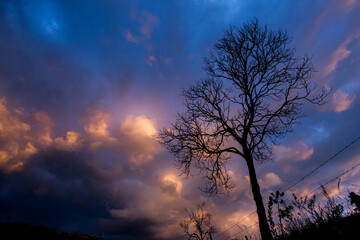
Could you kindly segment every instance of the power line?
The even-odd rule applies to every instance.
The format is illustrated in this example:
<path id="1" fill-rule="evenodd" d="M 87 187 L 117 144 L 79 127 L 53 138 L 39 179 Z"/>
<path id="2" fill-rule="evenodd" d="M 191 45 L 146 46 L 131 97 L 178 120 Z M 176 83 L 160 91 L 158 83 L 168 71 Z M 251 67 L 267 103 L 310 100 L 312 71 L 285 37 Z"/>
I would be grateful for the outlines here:
<path id="1" fill-rule="evenodd" d="M 336 180 L 343 176 L 349 172 L 353 170 L 359 166 L 360 166 L 360 162 L 358 163 L 349 169 L 337 176 L 327 182 L 316 189 L 310 192 L 306 195 L 306 197 L 322 188 L 323 187 Z"/>
<path id="2" fill-rule="evenodd" d="M 288 191 L 299 183 L 306 179 L 307 178 L 322 167 L 343 152 L 352 145 L 359 140 L 360 140 L 360 136 L 354 140 L 341 149 L 321 164 L 306 175 L 294 183 L 283 191 L 284 192 Z M 233 228 L 243 221 L 251 216 L 257 212 L 255 211 L 254 211 L 248 215 L 232 226 L 221 232 L 213 238 L 215 239 L 219 237 Z M 345 174 L 344 172 L 343 176 Z"/>
<path id="3" fill-rule="evenodd" d="M 228 237 L 229 238 L 223 239 L 225 240 L 230 239 L 234 236 L 240 233 L 241 233 L 246 230 L 258 224 L 258 222 L 255 223 L 249 226 L 245 226 L 245 229 L 240 230 L 240 231 L 233 234 Z"/>
<path id="4" fill-rule="evenodd" d="M 318 191 L 320 189 L 321 189 L 327 185 L 343 176 L 348 173 L 360 166 L 360 162 L 359 162 L 349 169 L 343 172 L 330 180 L 324 184 L 321 184 L 321 186 L 310 192 L 305 196 L 305 198 L 309 196 L 311 194 Z M 245 226 L 245 229 L 240 230 L 242 231 L 237 232 L 229 237 L 223 240 L 232 239 L 230 238 L 238 234 L 255 225 L 259 223 L 257 221 L 256 223 L 248 227 Z M 344 203 L 348 201 L 345 199 L 340 203 Z M 276 214 L 280 211 L 277 211 L 273 214 Z M 289 197 L 288 197 L 284 200 L 286 201 Z"/>
<path id="5" fill-rule="evenodd" d="M 321 164 L 306 175 L 284 190 L 284 192 L 285 192 L 289 190 L 299 183 L 301 182 L 311 175 L 326 164 L 327 163 L 334 159 L 337 156 L 343 152 L 352 145 L 360 139 L 360 136 L 354 140 L 343 148 L 337 152 L 332 156 Z"/>
<path id="6" fill-rule="evenodd" d="M 347 184 L 353 186 L 357 187 L 360 187 L 360 185 L 351 183 Z"/>
<path id="7" fill-rule="evenodd" d="M 358 163 L 349 169 L 343 172 L 339 175 L 338 175 L 330 180 L 324 184 L 321 184 L 321 186 L 313 190 L 304 196 L 303 198 L 306 198 L 307 197 L 313 193 L 317 192 L 320 188 L 321 189 L 330 183 L 338 179 L 351 171 L 360 166 L 360 162 Z M 290 198 L 289 196 L 283 201 L 285 201 Z M 277 211 L 273 214 L 276 214 L 280 211 Z"/>
<path id="8" fill-rule="evenodd" d="M 240 220 L 240 221 L 230 227 L 225 230 L 221 232 L 217 235 L 213 238 L 215 239 L 219 237 L 230 230 L 231 229 L 233 228 L 248 218 L 256 213 L 256 211 L 254 211 L 248 215 Z"/>

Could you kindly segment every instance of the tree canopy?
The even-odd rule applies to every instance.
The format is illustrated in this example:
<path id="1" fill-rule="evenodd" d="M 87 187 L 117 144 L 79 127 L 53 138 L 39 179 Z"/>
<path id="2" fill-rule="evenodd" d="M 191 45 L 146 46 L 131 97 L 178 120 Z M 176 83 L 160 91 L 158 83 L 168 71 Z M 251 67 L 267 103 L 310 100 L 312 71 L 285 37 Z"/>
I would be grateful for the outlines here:
<path id="1" fill-rule="evenodd" d="M 216 44 L 209 57 L 205 58 L 204 70 L 208 76 L 182 92 L 185 102 L 186 112 L 179 113 L 175 121 L 170 128 L 165 128 L 159 135 L 162 145 L 170 151 L 176 158 L 176 162 L 185 174 L 189 174 L 193 166 L 199 168 L 204 174 L 206 181 L 204 191 L 210 195 L 218 194 L 220 190 L 228 190 L 233 187 L 227 167 L 227 163 L 234 155 L 244 159 L 248 167 L 251 185 L 258 211 L 259 219 L 266 222 L 265 212 L 254 166 L 254 161 L 262 162 L 270 158 L 272 145 L 276 144 L 276 140 L 288 133 L 303 115 L 302 107 L 305 102 L 316 104 L 322 104 L 328 92 L 324 90 L 316 93 L 316 84 L 311 80 L 314 72 L 314 68 L 308 56 L 300 57 L 295 57 L 295 48 L 289 47 L 290 39 L 287 33 L 281 30 L 273 31 L 259 24 L 257 18 L 250 22 L 239 27 L 231 26 Z"/>

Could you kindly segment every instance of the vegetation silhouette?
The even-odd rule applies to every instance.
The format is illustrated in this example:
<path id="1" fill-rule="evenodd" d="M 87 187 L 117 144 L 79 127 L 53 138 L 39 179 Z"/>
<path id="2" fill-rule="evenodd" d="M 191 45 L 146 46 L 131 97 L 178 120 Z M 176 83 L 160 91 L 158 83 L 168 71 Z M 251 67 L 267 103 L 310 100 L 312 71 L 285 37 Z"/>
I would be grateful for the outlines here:
<path id="1" fill-rule="evenodd" d="M 353 192 L 348 196 L 351 204 L 355 205 L 355 209 L 350 209 L 346 212 L 343 204 L 330 197 L 325 187 L 322 187 L 323 193 L 326 199 L 326 204 L 316 200 L 316 195 L 309 197 L 298 197 L 293 193 L 291 202 L 288 204 L 284 198 L 284 193 L 277 191 L 270 195 L 268 203 L 268 219 L 274 239 L 279 240 L 305 240 L 325 239 L 329 240 L 336 239 L 358 239 L 360 235 L 360 231 L 359 227 L 360 221 L 360 214 L 356 208 L 356 204 L 352 201 L 353 197 L 358 195 Z M 276 208 L 276 214 L 272 211 Z"/>
<path id="2" fill-rule="evenodd" d="M 212 218 L 212 215 L 204 210 L 205 203 L 203 202 L 203 203 L 198 205 L 196 210 L 194 211 L 190 211 L 192 210 L 185 209 L 188 215 L 188 218 L 181 220 L 180 225 L 183 230 L 185 233 L 188 240 L 213 240 L 213 236 L 216 232 L 216 230 L 214 226 L 213 226 L 211 222 Z"/>
<path id="3" fill-rule="evenodd" d="M 250 184 L 257 211 L 261 236 L 263 240 L 273 239 L 267 220 L 266 213 L 255 169 L 255 162 L 262 162 L 270 158 L 272 145 L 277 143 L 278 139 L 291 131 L 293 126 L 303 116 L 302 109 L 304 102 L 315 104 L 322 104 L 329 91 L 323 90 L 315 94 L 316 85 L 311 80 L 314 69 L 309 57 L 295 57 L 295 49 L 288 46 L 290 39 L 287 33 L 281 30 L 274 31 L 260 25 L 256 18 L 250 22 L 238 27 L 231 26 L 224 34 L 222 38 L 215 44 L 214 49 L 205 60 L 204 70 L 208 76 L 182 92 L 185 99 L 185 112 L 178 114 L 175 121 L 170 128 L 164 128 L 159 135 L 160 143 L 174 155 L 177 165 L 185 175 L 189 176 L 194 167 L 199 169 L 204 174 L 205 184 L 201 189 L 210 196 L 231 190 L 234 186 L 230 180 L 230 176 L 227 165 L 231 158 L 244 159 L 249 173 Z"/>
<path id="4" fill-rule="evenodd" d="M 28 239 L 43 240 L 100 240 L 101 238 L 88 234 L 81 233 L 77 233 L 59 232 L 54 228 L 49 228 L 45 226 L 41 225 L 38 226 L 25 223 L 18 223 L 4 222 L 0 224 L 0 233 L 1 239 L 10 240 L 16 240 L 20 239 L 24 240 Z"/>
<path id="5" fill-rule="evenodd" d="M 359 212 L 360 210 L 360 196 L 354 193 L 355 192 L 351 192 L 349 193 L 350 203 L 353 205 L 355 205 L 355 210 Z"/>

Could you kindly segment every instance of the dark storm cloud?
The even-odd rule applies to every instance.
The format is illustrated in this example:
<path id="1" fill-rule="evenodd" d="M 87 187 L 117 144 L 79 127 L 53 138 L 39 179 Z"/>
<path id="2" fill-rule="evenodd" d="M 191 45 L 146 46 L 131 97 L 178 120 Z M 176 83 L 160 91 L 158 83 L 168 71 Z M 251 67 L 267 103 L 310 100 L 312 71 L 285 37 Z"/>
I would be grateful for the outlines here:
<path id="1" fill-rule="evenodd" d="M 172 172 L 164 154 L 157 155 L 159 147 L 152 137 L 156 130 L 154 121 L 143 116 L 128 116 L 118 125 L 111 123 L 111 116 L 96 110 L 90 112 L 83 120 L 83 129 L 78 132 L 70 131 L 58 135 L 53 130 L 56 124 L 47 114 L 38 112 L 33 115 L 27 114 L 27 109 L 14 108 L 3 98 L 0 102 L 0 124 L 1 128 L 0 147 L 1 213 L 1 220 L 21 221 L 52 226 L 63 230 L 89 232 L 99 235 L 103 233 L 106 238 L 111 237 L 121 239 L 125 236 L 130 239 L 148 234 L 148 239 L 161 238 L 169 239 L 179 234 L 166 229 L 171 225 L 177 226 L 176 213 L 185 207 L 180 195 L 182 184 Z M 145 225 L 141 232 L 133 232 L 140 224 L 150 223 L 148 231 Z M 113 225 L 124 227 L 113 233 Z"/>
<path id="2" fill-rule="evenodd" d="M 83 162 L 82 155 L 77 154 L 54 151 L 35 155 L 26 163 L 26 170 L 12 175 L 1 175 L 1 180 L 2 184 L 1 189 L 7 196 L 2 199 L 2 216 L 3 220 L 8 217 L 13 221 L 26 221 L 33 222 L 37 224 L 48 224 L 53 227 L 58 227 L 68 229 L 74 229 L 79 228 L 86 231 L 86 225 L 91 225 L 96 228 L 96 218 L 100 216 L 104 217 L 108 216 L 105 206 L 104 198 L 107 192 L 103 185 L 97 182 L 93 175 L 91 170 L 86 168 Z"/>
<path id="3" fill-rule="evenodd" d="M 88 232 L 98 235 L 105 234 L 107 239 L 154 239 L 155 229 L 156 224 L 150 219 L 113 219 L 108 212 L 108 208 L 122 208 L 121 201 L 126 200 L 126 196 L 120 197 L 111 196 L 111 183 L 103 179 L 98 178 L 96 172 L 99 169 L 93 169 L 84 162 L 84 153 L 67 153 L 56 151 L 52 151 L 41 154 L 34 155 L 26 164 L 26 171 L 21 172 L 8 176 L 1 175 L 1 220 L 20 221 L 30 222 L 34 224 L 41 224 L 69 231 L 79 231 Z M 120 194 L 126 195 L 125 191 Z"/>
<path id="4" fill-rule="evenodd" d="M 0 174 L 1 188 L 1 205 L 0 212 L 2 221 L 19 221 L 30 222 L 34 224 L 43 224 L 63 230 L 89 232 L 99 236 L 103 233 L 110 239 L 149 239 L 153 239 L 156 224 L 146 217 L 142 219 L 114 218 L 109 214 L 109 209 L 121 209 L 125 207 L 124 203 L 133 201 L 138 196 L 134 189 L 126 189 L 127 183 L 120 183 L 125 178 L 132 179 L 132 174 L 120 174 L 112 176 L 111 171 L 99 165 L 93 164 L 94 160 L 88 158 L 105 158 L 109 161 L 109 153 L 100 153 L 96 156 L 91 156 L 87 153 L 81 152 L 67 152 L 50 149 L 44 152 L 39 152 L 26 161 L 23 171 L 10 174 Z M 123 185 L 124 189 L 118 189 L 114 195 L 114 185 Z M 121 160 L 117 154 L 117 161 Z M 104 170 L 107 174 L 103 175 Z"/>

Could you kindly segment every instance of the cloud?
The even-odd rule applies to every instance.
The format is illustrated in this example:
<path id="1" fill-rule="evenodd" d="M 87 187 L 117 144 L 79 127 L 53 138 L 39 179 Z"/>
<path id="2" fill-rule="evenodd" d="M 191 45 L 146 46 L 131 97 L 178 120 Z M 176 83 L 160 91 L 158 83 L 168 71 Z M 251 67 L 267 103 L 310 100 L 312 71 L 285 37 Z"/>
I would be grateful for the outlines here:
<path id="1" fill-rule="evenodd" d="M 161 177 L 160 183 L 161 189 L 170 195 L 174 196 L 175 195 L 180 195 L 181 193 L 182 188 L 183 184 L 179 181 L 175 175 L 171 174 L 167 174 Z"/>
<path id="2" fill-rule="evenodd" d="M 355 101 L 356 97 L 350 94 L 351 93 L 346 93 L 339 89 L 333 94 L 332 103 L 332 108 L 333 108 L 335 112 L 339 113 L 345 111 L 350 108 L 354 101 Z"/>
<path id="3" fill-rule="evenodd" d="M 140 32 L 142 33 L 145 38 L 151 38 L 151 36 L 154 26 L 158 25 L 159 20 L 158 17 L 157 17 L 146 11 L 142 11 L 140 17 L 135 15 L 133 18 L 133 21 L 135 17 L 135 19 L 138 19 L 138 23 L 140 24 Z"/>
<path id="4" fill-rule="evenodd" d="M 259 181 L 260 186 L 264 189 L 268 189 L 281 184 L 282 182 L 281 178 L 276 174 L 272 172 L 268 173 L 266 173 L 264 177 L 260 178 Z"/>
<path id="5" fill-rule="evenodd" d="M 355 7 L 355 6 L 357 2 L 357 0 L 346 0 L 345 2 L 344 0 L 344 5 L 348 13 L 349 12 Z"/>
<path id="6" fill-rule="evenodd" d="M 133 23 L 135 23 L 135 26 L 133 30 L 137 33 L 135 34 L 130 30 L 129 29 L 125 30 L 125 39 L 130 42 L 138 44 L 150 39 L 151 39 L 152 33 L 154 29 L 158 24 L 160 19 L 149 12 L 144 10 L 139 12 L 138 10 L 134 8 L 130 12 L 130 18 Z"/>
<path id="7" fill-rule="evenodd" d="M 157 132 L 155 124 L 155 121 L 149 119 L 144 116 L 138 116 L 134 118 L 134 115 L 130 115 L 125 118 L 125 119 L 120 128 L 121 132 L 127 135 L 127 136 L 136 138 L 139 137 L 150 137 L 150 138 L 155 136 Z"/>
<path id="8" fill-rule="evenodd" d="M 110 208 L 109 213 L 116 219 L 129 219 L 130 221 L 134 221 L 144 219 L 151 219 L 154 225 L 153 232 L 154 230 L 153 236 L 157 239 L 176 239 L 182 234 L 179 230 L 178 224 L 184 208 L 190 203 L 181 195 L 183 184 L 179 178 L 179 177 L 171 173 L 162 173 L 155 176 L 156 181 L 146 180 L 138 176 L 136 179 L 124 179 L 122 187 L 125 191 L 129 200 L 125 204 L 122 208 Z"/>
<path id="9" fill-rule="evenodd" d="M 177 226 L 178 213 L 185 207 L 182 195 L 183 184 L 175 174 L 169 173 L 163 173 L 164 169 L 157 169 L 158 162 L 152 162 L 150 167 L 139 172 L 138 168 L 128 168 L 128 164 L 138 166 L 149 163 L 160 150 L 154 138 L 157 132 L 155 120 L 142 116 L 129 115 L 119 124 L 113 121 L 112 115 L 98 111 L 92 110 L 82 121 L 84 127 L 82 131 L 69 130 L 59 136 L 52 138 L 53 130 L 58 123 L 53 120 L 44 112 L 37 112 L 33 115 L 27 113 L 25 109 L 9 107 L 6 101 L 3 97 L 0 102 L 0 170 L 10 177 L 0 174 L 4 189 L 15 182 L 18 187 L 12 188 L 8 191 L 9 196 L 17 197 L 20 193 L 27 199 L 26 206 L 30 207 L 47 218 L 47 224 L 58 224 L 83 222 L 89 226 L 90 222 L 100 218 L 98 227 L 111 231 L 112 222 L 118 226 L 136 229 L 136 224 L 144 221 L 149 223 L 149 232 L 151 236 L 142 237 L 142 239 L 153 239 L 153 235 L 158 239 L 170 239 L 174 237 L 174 230 Z M 94 200 L 96 209 L 87 209 L 94 215 L 90 221 L 71 218 L 71 208 L 80 205 L 85 209 L 92 206 Z M 6 214 L 16 217 L 15 210 L 23 208 L 9 199 L 2 199 L 2 203 L 6 206 Z M 45 224 L 34 211 L 23 211 L 28 213 L 22 216 L 22 220 L 32 219 L 33 223 Z M 37 197 L 47 202 L 43 208 L 49 213 L 44 213 L 34 205 Z M 120 231 L 115 231 L 119 237 L 129 234 L 135 236 L 143 236 L 124 228 Z M 61 202 L 56 204 L 62 211 L 49 210 L 55 206 L 57 201 Z M 81 210 L 75 210 L 74 213 L 86 216 Z M 18 175 L 14 180 L 12 174 L 16 171 Z M 26 183 L 26 192 L 21 188 Z M 163 161 L 160 157 L 157 161 Z M 106 205 L 100 204 L 105 201 Z"/>
<path id="10" fill-rule="evenodd" d="M 134 36 L 129 30 L 126 30 L 124 35 L 125 35 L 126 40 L 132 43 L 140 43 L 142 41 L 141 37 Z"/>
<path id="11" fill-rule="evenodd" d="M 5 98 L 1 98 L 0 101 L 0 171 L 7 173 L 12 173 L 10 172 L 21 170 L 23 166 L 25 161 L 31 156 L 37 152 L 37 149 L 34 145 L 33 139 L 30 133 L 31 128 L 29 124 L 25 122 L 23 115 L 23 109 L 20 108 L 16 109 L 9 107 L 7 103 Z"/>
<path id="12" fill-rule="evenodd" d="M 359 37 L 356 35 L 352 35 L 354 36 L 350 36 L 333 52 L 331 56 L 330 61 L 324 68 L 323 72 L 325 76 L 327 76 L 334 72 L 337 68 L 339 63 L 340 62 L 345 59 L 351 54 L 351 50 L 349 50 L 349 44 L 357 38 Z"/>
<path id="13" fill-rule="evenodd" d="M 162 150 L 155 140 L 157 125 L 165 125 L 180 108 L 179 92 L 203 76 L 202 59 L 229 24 L 239 26 L 258 13 L 260 22 L 268 24 L 269 28 L 286 27 L 295 38 L 298 55 L 307 43 L 300 42 L 310 33 L 317 45 L 306 49 L 313 57 L 314 64 L 336 83 L 340 83 L 343 93 L 352 93 L 346 97 L 338 93 L 337 99 L 350 100 L 357 95 L 357 90 L 346 91 L 349 81 L 356 81 L 358 70 L 358 42 L 350 40 L 358 30 L 358 1 L 334 1 L 314 3 L 308 0 L 276 6 L 260 1 L 230 1 L 200 0 L 187 2 L 175 1 L 170 4 L 155 4 L 138 1 L 120 1 L 71 4 L 49 4 L 43 1 L 34 5 L 5 0 L 0 2 L 0 34 L 4 39 L 0 45 L 0 94 L 6 96 L 8 103 L 0 105 L 3 109 L 0 116 L 0 220 L 10 216 L 12 220 L 49 225 L 60 230 L 87 232 L 100 235 L 103 231 L 105 239 L 181 239 L 182 233 L 178 225 L 180 219 L 185 216 L 184 208 L 195 208 L 196 204 L 206 201 L 218 229 L 223 230 L 233 225 L 255 210 L 244 161 L 235 159 L 229 166 L 231 177 L 236 187 L 230 195 L 219 198 L 206 198 L 197 190 L 203 183 L 201 175 L 192 177 L 185 181 L 174 168 L 170 155 Z M 304 120 L 305 124 L 295 127 L 291 139 L 303 139 L 312 136 L 311 144 L 299 141 L 274 148 L 275 160 L 257 166 L 259 180 L 264 187 L 263 198 L 280 183 L 298 179 L 304 172 L 315 167 L 327 156 L 329 149 L 336 149 L 358 129 L 357 101 L 353 101 L 350 108 L 337 114 L 326 112 L 312 112 Z M 315 178 L 320 182 L 325 182 L 335 170 L 324 166 L 324 174 Z M 251 226 L 257 218 L 255 213 L 243 222 L 247 226 Z M 291 164 L 291 174 L 281 170 Z M 330 101 L 330 109 L 335 111 L 335 101 Z M 347 160 L 339 159 L 339 169 Z M 314 128 L 322 125 L 321 132 Z M 345 153 L 352 155 L 350 147 Z"/>
<path id="14" fill-rule="evenodd" d="M 238 194 L 243 192 L 245 190 L 249 190 L 249 183 L 248 178 L 241 174 L 237 173 L 236 172 L 232 170 L 228 170 L 228 173 L 230 177 L 231 181 L 235 186 L 234 192 L 238 193 Z M 235 193 L 233 197 L 236 197 L 236 195 Z"/>
<path id="15" fill-rule="evenodd" d="M 88 150 L 92 151 L 95 156 L 99 152 L 105 150 L 110 154 L 124 158 L 135 167 L 143 165 L 153 160 L 155 155 L 160 152 L 160 148 L 155 139 L 157 133 L 155 120 L 152 120 L 144 116 L 138 116 L 128 115 L 120 125 L 121 126 L 112 125 L 112 117 L 108 114 L 96 110 L 90 111 L 87 117 L 83 118 L 84 126 L 84 131 L 80 132 L 71 130 L 67 131 L 59 136 L 52 138 L 52 130 L 56 124 L 45 112 L 36 112 L 33 116 L 29 115 L 28 120 L 23 119 L 24 111 L 22 108 L 16 109 L 8 109 L 5 97 L 0 100 L 0 109 L 1 113 L 0 122 L 0 140 L 1 144 L 0 149 L 0 167 L 3 171 L 10 172 L 21 169 L 25 160 L 39 151 L 51 151 L 56 150 L 68 152 L 77 152 L 81 150 L 87 151 Z M 94 157 L 89 159 L 88 164 L 101 168 L 101 164 Z M 116 163 L 113 170 L 116 172 L 122 171 L 121 167 L 117 170 Z M 120 129 L 117 131 L 112 131 L 115 129 Z"/>
<path id="16" fill-rule="evenodd" d="M 275 161 L 279 162 L 282 161 L 289 161 L 287 160 L 294 161 L 301 161 L 306 160 L 311 157 L 314 152 L 314 148 L 309 146 L 303 142 L 301 141 L 294 146 L 288 147 L 282 145 L 278 146 L 274 145 L 272 147 L 273 152 Z"/>
<path id="17" fill-rule="evenodd" d="M 65 137 L 59 137 L 53 140 L 56 147 L 56 149 L 63 151 L 78 151 L 81 149 L 83 140 L 82 141 L 81 136 L 79 132 L 71 131 L 67 131 Z"/>
<path id="18" fill-rule="evenodd" d="M 346 48 L 346 46 L 342 45 L 332 54 L 331 61 L 325 68 L 324 71 L 324 75 L 326 76 L 335 71 L 337 67 L 339 62 L 344 59 L 345 59 L 350 55 L 351 51 Z"/>
<path id="19" fill-rule="evenodd" d="M 234 236 L 238 231 L 239 233 L 239 225 L 242 227 L 247 226 L 249 231 L 245 233 L 251 232 L 254 230 L 254 226 L 251 226 L 258 220 L 256 214 L 252 214 L 255 209 L 249 208 L 251 206 L 247 206 L 247 209 L 246 207 L 238 209 L 228 214 L 224 220 L 218 225 L 222 231 L 226 231 L 224 236 L 228 235 L 230 239 L 230 236 Z"/>
<path id="20" fill-rule="evenodd" d="M 311 20 L 306 28 L 305 41 L 309 43 L 309 41 L 315 41 L 319 44 L 323 45 L 324 41 L 330 42 L 332 41 L 328 39 L 322 39 L 323 35 L 326 38 L 329 30 L 326 26 L 330 24 L 334 21 L 338 21 L 343 20 L 349 17 L 349 12 L 354 9 L 357 2 L 356 0 L 347 0 L 341 1 L 333 0 L 329 0 L 329 1 L 318 3 L 311 7 L 316 11 L 313 11 L 314 15 L 313 16 L 310 12 L 308 16 Z M 339 59 L 347 54 L 346 46 L 342 45 L 333 55 L 331 63 L 326 67 L 325 75 L 329 74 L 336 65 L 337 59 Z M 333 24 L 331 29 L 336 29 L 337 33 L 338 32 L 343 30 L 337 29 Z M 340 39 L 343 36 L 339 35 Z M 335 37 L 334 40 L 338 40 Z"/>
<path id="21" fill-rule="evenodd" d="M 126 149 L 129 155 L 130 162 L 136 166 L 140 166 L 154 159 L 154 154 L 159 153 L 160 149 L 154 137 L 155 137 L 157 133 L 155 121 L 147 118 L 144 116 L 139 116 L 135 117 L 132 115 L 128 115 L 123 122 L 120 127 L 120 134 L 122 137 L 121 145 Z"/>
<path id="22" fill-rule="evenodd" d="M 272 172 L 268 172 L 270 173 L 266 173 L 263 177 L 259 177 L 258 180 L 258 182 L 261 187 L 261 189 L 265 190 L 281 184 L 283 182 L 280 177 L 276 174 Z M 250 182 L 250 178 L 249 176 L 245 176 L 249 183 Z"/>
<path id="23" fill-rule="evenodd" d="M 149 66 L 152 66 L 154 62 L 155 64 L 156 60 L 156 57 L 152 55 L 148 57 L 147 62 Z"/>
<path id="24" fill-rule="evenodd" d="M 36 112 L 35 115 L 36 125 L 33 127 L 36 127 L 38 130 L 40 136 L 38 136 L 38 141 L 40 146 L 44 147 L 48 147 L 51 143 L 52 145 L 53 140 L 51 137 L 51 133 L 52 129 L 54 126 L 54 122 L 50 118 L 45 112 Z"/>
<path id="25" fill-rule="evenodd" d="M 103 146 L 107 146 L 109 147 L 113 146 L 117 143 L 117 139 L 113 136 L 111 134 L 108 129 L 109 122 L 111 118 L 109 114 L 104 113 L 100 111 L 93 111 L 90 115 L 85 121 L 85 125 L 84 126 L 85 132 L 89 134 L 90 140 L 91 141 L 90 148 L 94 150 L 96 150 Z"/>

